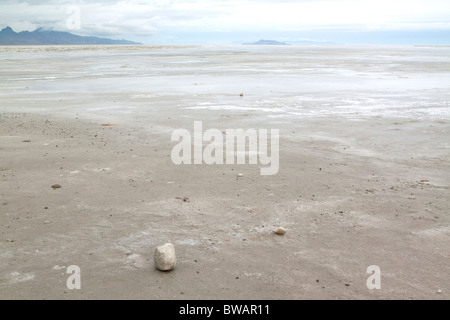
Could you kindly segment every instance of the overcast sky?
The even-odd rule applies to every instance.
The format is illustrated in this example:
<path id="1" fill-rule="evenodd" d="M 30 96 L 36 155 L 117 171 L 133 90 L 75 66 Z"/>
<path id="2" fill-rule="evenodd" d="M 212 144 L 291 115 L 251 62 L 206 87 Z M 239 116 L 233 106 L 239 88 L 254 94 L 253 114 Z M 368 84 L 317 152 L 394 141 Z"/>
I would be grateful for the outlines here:
<path id="1" fill-rule="evenodd" d="M 0 3 L 0 28 L 10 26 L 16 31 L 32 30 L 41 27 L 83 35 L 92 35 L 113 38 L 122 38 L 147 43 L 196 43 L 227 44 L 254 41 L 261 39 L 273 39 L 295 43 L 300 40 L 305 39 L 353 44 L 368 43 L 409 44 L 450 44 L 450 0 L 282 0 L 278 1 L 254 0 L 128 0 L 117 1 L 97 0 L 92 1 L 78 0 L 49 1 L 3 0 Z M 80 14 L 79 27 L 76 22 L 78 10 Z"/>

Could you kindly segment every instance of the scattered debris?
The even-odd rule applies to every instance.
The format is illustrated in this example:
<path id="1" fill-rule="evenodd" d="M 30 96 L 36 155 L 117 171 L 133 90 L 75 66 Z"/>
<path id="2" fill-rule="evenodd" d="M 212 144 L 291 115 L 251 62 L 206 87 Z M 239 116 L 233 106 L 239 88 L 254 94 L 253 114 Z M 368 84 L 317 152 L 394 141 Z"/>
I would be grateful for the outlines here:
<path id="1" fill-rule="evenodd" d="M 55 184 L 51 186 L 53 189 L 57 189 L 62 188 L 62 186 L 58 184 Z"/>
<path id="2" fill-rule="evenodd" d="M 179 197 L 175 197 L 175 199 L 180 200 L 182 200 L 184 202 L 190 202 L 190 198 L 188 197 L 182 197 L 184 198 Z"/>
<path id="3" fill-rule="evenodd" d="M 420 180 L 419 183 L 430 183 L 430 181 L 428 180 Z"/>
<path id="4" fill-rule="evenodd" d="M 274 230 L 273 231 L 274 233 L 278 235 L 282 235 L 286 234 L 287 231 L 283 227 L 279 227 Z"/>
<path id="5" fill-rule="evenodd" d="M 156 268 L 161 271 L 169 271 L 174 269 L 176 265 L 176 259 L 175 250 L 173 244 L 169 243 L 167 243 L 163 245 L 156 248 L 155 253 L 154 259 Z"/>

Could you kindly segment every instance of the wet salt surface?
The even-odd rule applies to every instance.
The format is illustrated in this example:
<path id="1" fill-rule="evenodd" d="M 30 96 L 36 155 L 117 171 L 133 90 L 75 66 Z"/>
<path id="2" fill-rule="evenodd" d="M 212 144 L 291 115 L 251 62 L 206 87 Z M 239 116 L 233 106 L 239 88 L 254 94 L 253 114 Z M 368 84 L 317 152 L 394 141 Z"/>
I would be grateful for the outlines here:
<path id="1" fill-rule="evenodd" d="M 450 48 L 438 47 L 307 47 L 302 46 L 276 47 L 257 46 L 203 47 L 112 46 L 98 47 L 80 46 L 38 47 L 0 47 L 0 62 L 2 66 L 0 95 L 3 111 L 41 112 L 45 111 L 71 113 L 84 115 L 109 113 L 131 117 L 160 108 L 174 108 L 183 112 L 199 110 L 211 110 L 217 112 L 253 112 L 269 117 L 304 118 L 337 116 L 355 120 L 370 117 L 382 117 L 445 120 L 450 119 Z"/>

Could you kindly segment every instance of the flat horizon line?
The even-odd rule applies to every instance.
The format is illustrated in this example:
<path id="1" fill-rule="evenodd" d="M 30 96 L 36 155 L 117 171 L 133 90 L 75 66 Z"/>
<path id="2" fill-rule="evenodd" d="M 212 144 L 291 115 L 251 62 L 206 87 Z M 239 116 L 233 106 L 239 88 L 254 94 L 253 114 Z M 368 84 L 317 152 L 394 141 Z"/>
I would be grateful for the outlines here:
<path id="1" fill-rule="evenodd" d="M 279 48 L 302 47 L 441 47 L 450 47 L 450 44 L 446 45 L 432 44 L 413 44 L 409 45 L 401 44 L 403 45 L 385 44 L 298 44 L 276 45 L 265 45 L 243 44 L 167 44 L 161 43 L 159 44 L 0 44 L 0 47 L 153 47 L 163 46 L 170 47 L 239 47 L 243 46 L 248 47 L 262 47 Z"/>

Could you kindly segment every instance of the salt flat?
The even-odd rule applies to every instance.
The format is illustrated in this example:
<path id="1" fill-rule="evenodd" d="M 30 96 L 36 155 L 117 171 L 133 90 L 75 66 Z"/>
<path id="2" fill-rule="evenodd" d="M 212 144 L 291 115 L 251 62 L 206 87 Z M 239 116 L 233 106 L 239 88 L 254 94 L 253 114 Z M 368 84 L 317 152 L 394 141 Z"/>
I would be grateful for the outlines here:
<path id="1" fill-rule="evenodd" d="M 449 227 L 450 191 L 450 47 L 426 47 L 190 46 L 0 47 L 0 298 L 117 299 L 450 299 L 450 231 Z M 173 165 L 171 133 L 176 129 L 194 130 L 194 121 L 202 121 L 204 129 L 280 129 L 280 171 L 274 176 L 261 176 L 258 165 Z M 167 241 L 174 243 L 179 258 L 176 270 L 163 274 L 153 267 L 153 248 Z M 66 268 L 74 264 L 81 268 L 82 290 L 68 290 Z M 382 286 L 380 290 L 367 289 L 367 266 L 380 266 Z M 280 225 L 288 230 L 283 237 L 271 231 Z M 61 189 L 50 188 L 60 183 Z"/>

